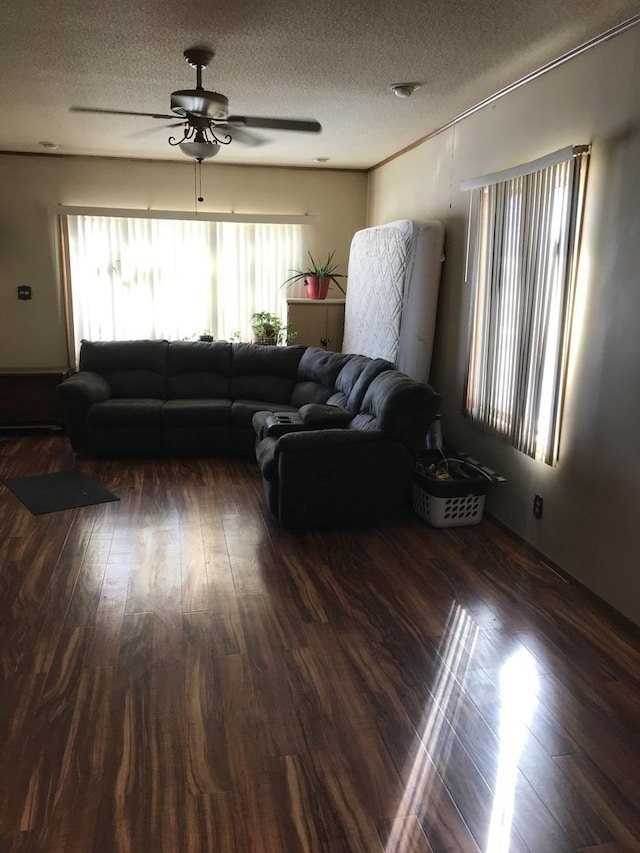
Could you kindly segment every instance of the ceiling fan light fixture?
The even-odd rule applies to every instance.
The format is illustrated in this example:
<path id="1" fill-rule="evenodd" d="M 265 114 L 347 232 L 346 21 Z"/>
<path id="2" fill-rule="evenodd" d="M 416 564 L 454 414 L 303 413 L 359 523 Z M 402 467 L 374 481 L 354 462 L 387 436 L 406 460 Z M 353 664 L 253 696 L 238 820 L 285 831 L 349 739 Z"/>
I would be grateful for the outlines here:
<path id="1" fill-rule="evenodd" d="M 229 110 L 228 98 L 219 93 L 196 88 L 192 89 L 174 91 L 171 95 L 171 111 L 182 118 L 188 114 L 213 119 L 224 119 L 228 116 Z"/>
<path id="2" fill-rule="evenodd" d="M 183 141 L 178 144 L 178 147 L 185 156 L 200 161 L 213 158 L 219 153 L 220 147 L 218 143 L 205 141 Z"/>

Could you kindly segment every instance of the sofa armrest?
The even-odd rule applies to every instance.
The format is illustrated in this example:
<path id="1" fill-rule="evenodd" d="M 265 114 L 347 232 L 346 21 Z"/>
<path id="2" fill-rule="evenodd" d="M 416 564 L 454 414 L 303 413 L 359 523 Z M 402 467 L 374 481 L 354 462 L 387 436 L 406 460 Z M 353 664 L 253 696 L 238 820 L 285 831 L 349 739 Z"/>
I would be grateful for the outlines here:
<path id="1" fill-rule="evenodd" d="M 312 433 L 310 428 L 298 423 L 290 432 L 282 432 L 268 433 L 256 443 L 256 459 L 261 470 L 263 478 L 271 482 L 277 481 L 278 475 L 278 459 L 282 450 L 286 453 L 288 449 L 291 453 L 313 453 L 320 447 L 330 448 L 364 443 L 361 436 L 373 434 L 359 433 L 347 430 L 317 430 Z M 312 436 L 302 441 L 294 441 L 284 440 L 284 436 L 289 436 L 299 428 L 306 431 L 307 436 Z M 327 432 L 331 433 L 327 438 Z"/>
<path id="2" fill-rule="evenodd" d="M 108 399 L 112 396 L 109 384 L 105 378 L 99 374 L 87 371 L 81 371 L 65 380 L 57 387 L 57 391 L 62 397 L 64 401 L 87 408 L 96 403 Z"/>
<path id="3" fill-rule="evenodd" d="M 403 505 L 408 494 L 415 460 L 404 444 L 377 431 L 339 430 L 324 430 L 287 434 L 277 440 L 276 455 L 278 470 L 278 516 L 281 523 L 288 528 L 309 528 L 325 525 L 371 521 L 396 511 Z"/>
<path id="4" fill-rule="evenodd" d="M 310 429 L 295 433 L 288 433 L 280 438 L 278 442 L 278 453 L 313 453 L 319 450 L 345 447 L 347 451 L 350 447 L 361 445 L 368 448 L 379 447 L 379 443 L 387 438 L 382 431 L 374 430 L 334 429 Z M 394 444 L 398 443 L 393 439 Z"/>
<path id="5" fill-rule="evenodd" d="M 353 413 L 339 406 L 310 403 L 302 406 L 299 410 L 299 416 L 303 424 L 310 426 L 312 428 L 339 428 L 344 427 L 352 421 L 354 417 Z"/>
<path id="6" fill-rule="evenodd" d="M 266 437 L 277 438 L 291 432 L 302 431 L 310 429 L 302 423 L 298 414 L 294 412 L 276 412 L 272 414 L 268 414 L 261 422 L 260 417 L 262 413 L 255 414 L 253 421 L 254 429 L 258 430 L 258 437 Z"/>
<path id="7" fill-rule="evenodd" d="M 258 441 L 267 437 L 278 438 L 288 433 L 318 430 L 328 428 L 342 427 L 353 418 L 352 414 L 335 406 L 318 406 L 313 403 L 300 408 L 299 412 L 291 411 L 274 412 L 266 411 L 257 412 L 252 419 L 252 424 Z M 328 414 L 325 410 L 331 410 Z"/>
<path id="8" fill-rule="evenodd" d="M 75 453 L 82 454 L 88 452 L 86 419 L 88 410 L 95 404 L 111 398 L 112 394 L 109 384 L 105 378 L 99 374 L 88 371 L 82 371 L 65 380 L 56 388 L 62 399 L 65 424 L 70 442 Z"/>

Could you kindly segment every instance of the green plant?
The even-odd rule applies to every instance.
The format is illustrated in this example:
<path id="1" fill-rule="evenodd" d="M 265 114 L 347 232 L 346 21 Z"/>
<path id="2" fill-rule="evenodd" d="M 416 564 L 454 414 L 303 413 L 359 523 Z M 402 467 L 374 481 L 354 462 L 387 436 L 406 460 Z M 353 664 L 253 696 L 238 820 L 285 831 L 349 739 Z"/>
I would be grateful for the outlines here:
<path id="1" fill-rule="evenodd" d="M 345 295 L 345 290 L 338 281 L 338 278 L 346 278 L 346 276 L 335 272 L 337 268 L 337 264 L 333 262 L 333 257 L 335 253 L 335 249 L 328 254 L 326 261 L 322 264 L 317 263 L 309 251 L 310 265 L 304 270 L 290 270 L 294 274 L 288 278 L 281 286 L 286 287 L 292 286 L 296 282 L 305 280 L 307 276 L 315 276 L 321 279 L 325 277 L 329 278 L 339 289 Z"/>
<path id="2" fill-rule="evenodd" d="M 289 325 L 284 325 L 281 319 L 276 315 L 266 312 L 255 312 L 251 317 L 250 323 L 255 337 L 256 342 L 268 345 L 275 345 L 288 343 L 292 343 L 298 335 Z"/>
<path id="3" fill-rule="evenodd" d="M 208 342 L 212 342 L 215 340 L 210 330 L 206 329 L 198 335 L 198 340 L 201 341 Z"/>

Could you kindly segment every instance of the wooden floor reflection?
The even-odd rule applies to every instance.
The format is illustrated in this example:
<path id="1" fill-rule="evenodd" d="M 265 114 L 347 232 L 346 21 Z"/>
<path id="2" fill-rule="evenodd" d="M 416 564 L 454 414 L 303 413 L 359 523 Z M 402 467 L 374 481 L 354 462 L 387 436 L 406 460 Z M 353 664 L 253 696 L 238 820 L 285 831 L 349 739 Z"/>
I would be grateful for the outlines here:
<path id="1" fill-rule="evenodd" d="M 316 853 L 468 853 L 535 853 L 640 851 L 640 641 L 588 596 L 550 571 L 500 529 L 485 520 L 479 527 L 434 531 L 412 514 L 377 528 L 291 535 L 277 527 L 266 511 L 256 465 L 241 460 L 75 461 L 64 438 L 17 438 L 0 448 L 0 479 L 76 467 L 121 496 L 116 503 L 33 517 L 3 485 L 0 492 L 0 851 L 51 853 Z"/>

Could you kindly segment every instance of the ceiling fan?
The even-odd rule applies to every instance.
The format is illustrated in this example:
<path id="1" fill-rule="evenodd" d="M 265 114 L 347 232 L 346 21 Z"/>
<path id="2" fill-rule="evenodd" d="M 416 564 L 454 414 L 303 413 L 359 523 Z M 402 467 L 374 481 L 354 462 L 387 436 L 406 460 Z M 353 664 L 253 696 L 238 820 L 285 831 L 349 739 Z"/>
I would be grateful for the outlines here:
<path id="1" fill-rule="evenodd" d="M 217 155 L 222 144 L 229 144 L 233 139 L 249 145 L 258 145 L 262 143 L 262 138 L 245 129 L 250 128 L 318 133 L 322 128 L 318 121 L 309 119 L 275 118 L 237 115 L 229 113 L 228 99 L 222 94 L 204 89 L 202 85 L 202 72 L 210 63 L 214 56 L 213 51 L 205 48 L 191 48 L 184 51 L 184 57 L 188 64 L 196 70 L 196 89 L 177 90 L 171 93 L 171 114 L 164 114 L 86 107 L 71 107 L 70 111 L 75 112 L 146 117 L 163 120 L 181 118 L 165 127 L 183 127 L 183 138 L 169 137 L 169 143 L 180 148 L 183 153 L 199 162 Z"/>

